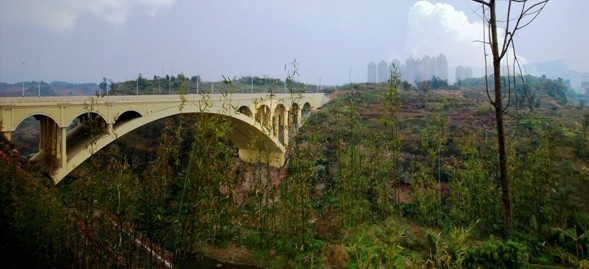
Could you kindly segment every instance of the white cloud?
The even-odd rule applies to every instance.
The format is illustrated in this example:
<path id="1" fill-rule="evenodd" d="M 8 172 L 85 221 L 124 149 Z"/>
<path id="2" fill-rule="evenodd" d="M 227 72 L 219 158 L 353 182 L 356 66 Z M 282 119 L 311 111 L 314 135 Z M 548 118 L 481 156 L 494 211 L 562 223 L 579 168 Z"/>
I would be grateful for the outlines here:
<path id="1" fill-rule="evenodd" d="M 167 8 L 171 7 L 174 3 L 175 0 L 137 0 L 138 3 L 146 7 L 148 10 L 149 15 L 153 16 L 157 13 L 159 9 L 163 8 Z"/>
<path id="2" fill-rule="evenodd" d="M 82 16 L 90 15 L 114 25 L 119 25 L 124 24 L 131 13 L 142 12 L 146 12 L 153 17 L 160 10 L 164 8 L 169 8 L 174 4 L 175 0 L 86 0 L 82 1 L 70 0 L 55 0 L 51 1 L 43 0 L 10 0 L 0 3 L 2 19 L 24 23 L 31 23 L 59 33 L 65 33 L 73 31 L 76 25 L 76 20 Z"/>
<path id="3" fill-rule="evenodd" d="M 463 11 L 456 10 L 452 5 L 440 3 L 434 4 L 428 1 L 417 1 L 409 11 L 408 18 L 408 24 L 406 46 L 407 53 L 411 56 L 420 58 L 426 55 L 435 56 L 441 54 L 445 54 L 451 66 L 466 65 L 475 67 L 482 66 L 483 59 L 482 44 L 474 42 L 482 39 L 482 22 L 471 22 Z"/>

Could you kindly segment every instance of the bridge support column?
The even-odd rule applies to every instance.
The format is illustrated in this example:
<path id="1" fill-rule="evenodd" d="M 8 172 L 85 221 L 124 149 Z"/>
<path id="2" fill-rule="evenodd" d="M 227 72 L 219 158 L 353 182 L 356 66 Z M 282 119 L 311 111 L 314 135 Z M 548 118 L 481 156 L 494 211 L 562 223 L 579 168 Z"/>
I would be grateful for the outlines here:
<path id="1" fill-rule="evenodd" d="M 272 109 L 269 109 L 268 115 L 267 118 L 267 124 L 268 130 L 270 133 L 272 135 L 274 131 L 274 113 Z"/>
<path id="2" fill-rule="evenodd" d="M 274 113 L 273 118 L 273 135 L 276 137 L 282 142 L 281 139 L 281 128 L 283 128 L 283 116 L 279 111 L 276 113 Z"/>
<path id="3" fill-rule="evenodd" d="M 284 118 L 282 119 L 283 125 L 282 127 L 283 131 L 282 135 L 283 137 L 283 143 L 286 147 L 289 143 L 289 126 L 288 117 L 289 113 L 285 111 L 282 116 Z"/>
<path id="4" fill-rule="evenodd" d="M 38 157 L 42 158 L 47 163 L 53 164 L 57 168 L 66 166 L 67 161 L 67 156 L 66 139 L 67 133 L 65 127 L 61 128 L 50 118 L 42 115 L 39 119 L 40 121 L 39 150 Z"/>
<path id="5" fill-rule="evenodd" d="M 39 139 L 39 148 L 38 153 L 42 155 L 47 153 L 47 151 L 50 147 L 49 148 L 48 144 L 51 140 L 49 136 L 50 133 L 48 129 L 50 128 L 49 123 L 49 118 L 45 116 L 40 116 L 39 121 L 40 128 Z"/>
<path id="6" fill-rule="evenodd" d="M 288 113 L 289 117 L 288 124 L 289 130 L 293 132 L 293 134 L 297 132 L 299 127 L 301 124 L 301 111 L 295 107 L 296 108 L 291 108 Z"/>
<path id="7" fill-rule="evenodd" d="M 60 142 L 60 167 L 65 167 L 67 163 L 67 149 L 66 147 L 67 143 L 66 139 L 67 137 L 67 133 L 66 128 L 59 128 L 61 129 Z"/>

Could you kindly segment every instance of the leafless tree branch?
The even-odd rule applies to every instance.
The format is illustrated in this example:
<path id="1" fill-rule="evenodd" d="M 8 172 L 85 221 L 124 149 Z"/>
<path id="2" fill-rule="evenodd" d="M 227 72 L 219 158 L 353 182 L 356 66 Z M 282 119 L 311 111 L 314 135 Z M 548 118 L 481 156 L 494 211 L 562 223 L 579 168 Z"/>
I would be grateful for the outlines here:
<path id="1" fill-rule="evenodd" d="M 486 45 L 483 45 L 484 56 L 485 70 L 485 87 L 487 96 L 490 103 L 495 107 L 495 103 L 491 97 L 489 89 L 488 72 L 488 64 L 487 59 L 488 55 L 486 49 Z M 483 44 L 489 44 L 490 46 L 490 42 L 487 42 L 486 39 L 487 34 L 486 33 L 487 29 L 486 28 L 486 12 L 484 6 L 483 6 L 482 11 L 483 9 Z M 486 4 L 482 3 L 482 6 Z M 474 1 L 477 2 L 482 2 L 480 1 Z"/>
<path id="2" fill-rule="evenodd" d="M 509 50 L 509 46 L 513 40 L 513 36 L 515 35 L 517 31 L 526 27 L 534 21 L 541 12 L 548 2 L 550 0 L 542 0 L 526 8 L 526 4 L 531 0 L 510 0 L 508 4 L 508 9 L 506 23 L 505 33 L 503 45 L 499 58 L 502 59 L 507 51 Z M 512 19 L 516 21 L 515 25 L 510 29 L 511 13 L 512 13 L 511 8 L 513 2 L 517 3 L 521 3 L 521 9 L 516 19 Z M 528 16 L 532 16 L 532 18 L 526 21 L 523 20 Z"/>
<path id="3" fill-rule="evenodd" d="M 482 0 L 473 0 L 473 1 L 481 4 L 487 6 L 491 5 L 490 4 L 489 2 L 486 2 Z"/>

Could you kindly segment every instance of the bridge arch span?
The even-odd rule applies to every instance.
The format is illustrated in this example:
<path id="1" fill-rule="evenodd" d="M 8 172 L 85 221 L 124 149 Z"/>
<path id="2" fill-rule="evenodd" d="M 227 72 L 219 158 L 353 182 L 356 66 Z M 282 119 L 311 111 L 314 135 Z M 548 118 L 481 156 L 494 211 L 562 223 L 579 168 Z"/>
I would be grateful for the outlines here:
<path id="1" fill-rule="evenodd" d="M 143 115 L 139 112 L 135 110 L 127 110 L 116 117 L 116 119 L 114 119 L 114 125 L 117 126 L 119 126 L 118 125 L 133 119 L 143 117 Z"/>
<path id="2" fill-rule="evenodd" d="M 305 120 L 310 114 L 312 110 L 312 105 L 311 107 L 310 103 L 306 102 L 303 106 L 303 107 L 301 111 L 302 120 Z"/>
<path id="3" fill-rule="evenodd" d="M 271 110 L 269 106 L 265 104 L 262 104 L 257 107 L 255 117 L 256 122 L 260 123 L 263 127 L 270 128 L 271 120 Z"/>
<path id="4" fill-rule="evenodd" d="M 239 106 L 238 112 L 247 116 L 251 118 L 253 117 L 253 115 L 251 109 L 250 110 L 249 106 L 241 106 L 240 108 Z"/>
<path id="5" fill-rule="evenodd" d="M 274 137 L 268 136 L 259 122 L 258 124 L 254 119 L 240 113 L 233 112 L 225 113 L 221 113 L 217 111 L 198 111 L 196 106 L 185 107 L 180 112 L 178 107 L 172 107 L 152 113 L 143 117 L 134 118 L 113 127 L 112 132 L 103 134 L 90 142 L 90 138 L 82 139 L 78 139 L 76 143 L 71 145 L 68 142 L 68 161 L 65 166 L 57 169 L 54 174 L 54 180 L 57 185 L 63 178 L 95 153 L 114 141 L 119 138 L 140 127 L 163 118 L 181 114 L 204 114 L 214 116 L 227 118 L 231 121 L 233 128 L 232 132 L 229 137 L 232 142 L 239 148 L 239 155 L 241 159 L 251 162 L 258 162 L 265 161 L 261 159 L 262 154 L 258 152 L 252 142 L 252 138 L 256 137 L 257 141 L 263 143 L 265 148 L 270 151 L 270 164 L 276 166 L 281 166 L 284 162 L 284 157 L 285 147 Z"/>
<path id="6" fill-rule="evenodd" d="M 52 121 L 52 122 L 56 124 L 60 123 L 50 114 L 41 112 L 37 112 L 35 113 L 31 113 L 26 115 L 15 120 L 13 126 L 12 131 L 14 131 L 27 119 L 31 117 L 35 117 L 35 119 L 39 120 L 41 116 L 42 117 L 46 117 Z"/>
<path id="7" fill-rule="evenodd" d="M 77 120 L 80 122 L 84 124 L 95 124 L 99 125 L 103 128 L 106 128 L 106 126 L 109 122 L 107 118 L 101 113 L 96 111 L 87 111 L 85 112 L 79 113 L 79 114 L 72 118 L 69 122 L 70 123 L 75 120 Z M 59 126 L 62 127 L 68 127 L 66 126 Z"/>

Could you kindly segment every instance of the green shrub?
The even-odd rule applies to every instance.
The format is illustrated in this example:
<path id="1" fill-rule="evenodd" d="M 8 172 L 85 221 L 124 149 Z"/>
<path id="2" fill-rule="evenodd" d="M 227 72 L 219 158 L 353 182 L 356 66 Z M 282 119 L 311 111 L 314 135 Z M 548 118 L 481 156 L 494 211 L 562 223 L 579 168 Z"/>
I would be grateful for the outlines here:
<path id="1" fill-rule="evenodd" d="M 530 255 L 528 247 L 523 244 L 513 241 L 509 239 L 504 242 L 491 236 L 489 239 L 483 242 L 477 247 L 473 248 L 468 251 L 468 257 L 467 262 L 471 263 L 470 266 L 482 266 L 486 268 L 519 268 L 528 262 Z"/>

